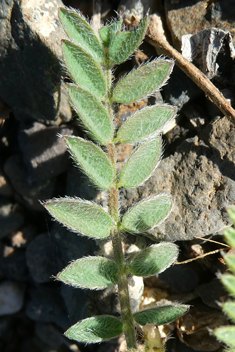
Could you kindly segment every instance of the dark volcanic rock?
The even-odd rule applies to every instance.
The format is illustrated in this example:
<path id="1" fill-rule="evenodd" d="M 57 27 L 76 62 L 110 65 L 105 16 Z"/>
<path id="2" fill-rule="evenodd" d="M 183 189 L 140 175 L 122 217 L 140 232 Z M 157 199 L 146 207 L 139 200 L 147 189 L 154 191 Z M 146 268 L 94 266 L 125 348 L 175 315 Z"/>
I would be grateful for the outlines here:
<path id="1" fill-rule="evenodd" d="M 18 312 L 22 307 L 24 302 L 24 299 L 25 285 L 23 284 L 10 281 L 4 281 L 0 283 L 0 316 L 4 315 L 11 314 Z"/>
<path id="2" fill-rule="evenodd" d="M 27 248 L 26 255 L 27 264 L 31 275 L 34 281 L 40 283 L 44 283 L 48 282 L 52 280 L 52 276 L 57 274 L 57 269 L 55 264 L 55 260 L 53 260 L 53 257 L 55 249 L 53 243 L 48 234 L 41 234 L 36 236 L 34 240 L 31 242 Z"/>
<path id="3" fill-rule="evenodd" d="M 64 34 L 58 20 L 58 7 L 63 5 L 60 0 L 53 0 L 48 3 L 47 2 L 29 1 L 3 0 L 0 5 L 0 11 L 2 15 L 0 21 L 0 96 L 12 109 L 16 119 L 45 121 L 46 120 L 55 120 L 59 115 L 61 103 L 63 114 L 67 114 L 66 118 L 68 119 L 70 114 L 70 110 L 64 93 L 61 94 L 61 68 L 59 60 L 61 54 L 60 41 L 64 36 Z"/>
<path id="4" fill-rule="evenodd" d="M 14 280 L 23 282 L 27 282 L 28 278 L 28 270 L 26 262 L 25 250 L 17 249 L 11 249 L 11 247 L 8 248 L 9 253 L 6 253 L 1 263 L 1 269 L 6 278 L 10 280 Z"/>
<path id="5" fill-rule="evenodd" d="M 10 234 L 15 231 L 24 223 L 24 219 L 23 210 L 18 204 L 14 204 L 9 201 L 9 200 L 2 198 L 0 200 L 0 227 L 1 229 L 0 234 L 0 238 L 2 238 Z"/>
<path id="6" fill-rule="evenodd" d="M 177 1 L 167 0 L 164 2 L 166 14 L 166 19 L 172 38 L 175 47 L 179 50 L 181 46 L 181 37 L 186 34 L 194 34 L 204 29 L 211 27 L 218 27 L 226 31 L 230 31 L 234 39 L 234 21 L 235 15 L 234 0 L 217 0 L 210 2 L 203 0 L 196 1 L 194 0 L 183 0 Z"/>
<path id="7" fill-rule="evenodd" d="M 156 237 L 171 241 L 180 240 L 188 240 L 196 236 L 202 237 L 219 232 L 228 225 L 228 219 L 226 211 L 226 207 L 235 203 L 234 150 L 234 132 L 235 128 L 232 122 L 226 119 L 215 122 L 205 131 L 204 138 L 210 134 L 209 142 L 205 143 L 197 138 L 188 139 L 184 141 L 173 155 L 167 158 L 162 161 L 152 177 L 146 182 L 144 186 L 138 188 L 134 196 L 128 197 L 129 190 L 125 190 L 125 199 L 122 198 L 125 209 L 139 200 L 150 196 L 156 194 L 164 192 L 173 196 L 174 200 L 173 210 L 167 219 L 155 229 L 151 232 Z"/>
<path id="8" fill-rule="evenodd" d="M 66 154 L 67 149 L 63 139 L 58 137 L 58 134 L 65 135 L 69 135 L 73 134 L 73 130 L 70 128 L 53 126 L 47 127 L 45 125 L 38 123 L 34 123 L 32 124 L 21 124 L 20 131 L 18 137 L 19 145 L 23 155 L 23 159 L 26 165 L 28 174 L 28 179 L 32 182 L 36 181 L 42 183 L 66 171 L 69 165 L 69 158 L 67 152 Z"/>
<path id="9" fill-rule="evenodd" d="M 4 165 L 4 170 L 10 180 L 13 187 L 16 192 L 20 197 L 19 201 L 20 201 L 24 204 L 31 210 L 43 211 L 43 207 L 39 203 L 39 199 L 48 199 L 52 197 L 54 192 L 55 184 L 56 179 L 49 179 L 44 182 L 32 182 L 28 177 L 25 165 L 23 161 L 19 155 L 11 155 L 6 161 Z"/>
<path id="10" fill-rule="evenodd" d="M 63 300 L 60 294 L 58 289 L 54 286 L 45 284 L 46 285 L 41 285 L 36 288 L 32 288 L 30 291 L 30 300 L 27 306 L 26 311 L 27 316 L 33 320 L 44 322 L 52 322 L 65 329 L 69 326 L 69 322 Z"/>

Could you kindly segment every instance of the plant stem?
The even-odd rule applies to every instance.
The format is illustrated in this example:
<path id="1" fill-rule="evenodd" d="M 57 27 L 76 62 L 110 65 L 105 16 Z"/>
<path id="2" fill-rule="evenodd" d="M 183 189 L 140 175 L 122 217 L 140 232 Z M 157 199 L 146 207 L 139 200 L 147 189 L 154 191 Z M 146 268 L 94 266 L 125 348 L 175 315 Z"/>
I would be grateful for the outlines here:
<path id="1" fill-rule="evenodd" d="M 117 228 L 111 231 L 111 235 L 113 248 L 114 259 L 119 268 L 118 291 L 121 310 L 122 321 L 123 325 L 123 331 L 125 335 L 128 350 L 129 349 L 136 349 L 136 342 L 134 322 L 131 310 L 129 294 L 128 285 L 128 280 L 126 270 L 126 264 L 122 246 L 122 241 L 121 234 L 119 230 L 120 219 L 119 212 L 119 206 L 118 199 L 119 193 L 118 189 L 115 184 L 109 191 L 109 202 L 110 214 L 117 224 Z M 108 146 L 107 153 L 110 160 L 113 165 L 115 172 L 116 170 L 116 149 L 114 144 L 110 143 Z M 109 89 L 109 98 L 111 95 L 111 83 L 112 81 L 111 70 L 106 69 L 106 76 L 107 82 Z M 109 99 L 106 105 L 109 112 L 111 120 L 113 120 L 113 115 L 112 104 Z"/>
<path id="2" fill-rule="evenodd" d="M 114 259 L 119 268 L 118 290 L 120 303 L 122 320 L 123 324 L 123 331 L 125 335 L 128 350 L 132 348 L 136 349 L 136 344 L 134 322 L 131 310 L 130 303 L 128 285 L 128 281 L 126 271 L 126 265 L 123 251 L 122 247 L 121 234 L 118 229 L 118 225 L 120 221 L 118 207 L 118 190 L 115 186 L 109 190 L 109 201 L 110 213 L 112 217 L 113 217 L 117 224 L 117 229 L 111 231 L 111 236 L 112 240 L 113 248 Z M 111 161 L 116 164 L 116 153 L 114 144 L 109 144 L 108 149 L 108 155 Z"/>
<path id="3" fill-rule="evenodd" d="M 164 33 L 160 19 L 157 15 L 152 15 L 149 25 L 149 30 L 147 35 L 148 39 L 148 42 L 152 45 L 163 54 L 170 58 L 174 59 L 177 66 L 189 77 L 193 80 L 196 85 L 205 92 L 207 98 L 215 104 L 224 115 L 228 117 L 232 117 L 234 122 L 235 116 L 235 111 L 232 107 L 229 102 L 223 95 L 203 73 L 195 66 L 170 45 L 166 39 L 163 33 Z"/>

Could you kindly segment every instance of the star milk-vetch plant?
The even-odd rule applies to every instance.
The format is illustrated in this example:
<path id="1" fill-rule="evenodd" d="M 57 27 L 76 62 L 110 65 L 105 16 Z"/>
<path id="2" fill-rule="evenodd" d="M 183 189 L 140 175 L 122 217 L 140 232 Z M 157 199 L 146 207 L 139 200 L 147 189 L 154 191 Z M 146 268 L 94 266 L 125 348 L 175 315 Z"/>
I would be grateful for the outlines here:
<path id="1" fill-rule="evenodd" d="M 164 194 L 151 197 L 136 204 L 121 218 L 119 211 L 119 191 L 121 187 L 132 188 L 143 184 L 151 175 L 157 166 L 161 155 L 161 132 L 166 123 L 176 115 L 175 108 L 164 104 L 145 107 L 134 114 L 116 131 L 114 120 L 114 108 L 117 103 L 131 103 L 150 96 L 166 82 L 173 68 L 173 62 L 162 58 L 151 61 L 134 70 L 113 86 L 113 67 L 126 61 L 143 40 L 147 27 L 148 17 L 140 21 L 138 28 L 128 31 L 122 30 L 123 25 L 121 19 L 102 27 L 97 34 L 81 14 L 71 9 L 59 8 L 59 18 L 69 39 L 62 41 L 63 60 L 71 79 L 74 83 L 66 84 L 69 99 L 88 135 L 93 141 L 73 136 L 64 136 L 63 138 L 74 161 L 99 189 L 107 190 L 109 199 L 109 213 L 96 204 L 77 198 L 66 197 L 47 201 L 43 204 L 53 217 L 72 231 L 96 239 L 111 238 L 113 247 L 113 260 L 100 256 L 86 257 L 74 261 L 57 275 L 57 279 L 74 287 L 96 290 L 101 290 L 109 286 L 117 285 L 121 312 L 121 318 L 107 315 L 96 316 L 79 321 L 65 332 L 66 337 L 85 343 L 95 343 L 114 338 L 124 333 L 129 351 L 137 348 L 135 328 L 138 324 L 146 328 L 146 349 L 150 351 L 162 347 L 158 335 L 154 331 L 155 341 L 151 332 L 158 325 L 168 323 L 185 313 L 189 307 L 176 303 L 132 313 L 130 305 L 128 286 L 128 276 L 133 275 L 144 277 L 155 275 L 163 271 L 177 259 L 178 249 L 175 244 L 163 242 L 159 244 L 154 244 L 140 252 L 128 263 L 123 252 L 122 239 L 125 232 L 139 234 L 152 229 L 167 217 L 172 207 L 172 198 Z M 127 143 L 136 145 L 134 151 L 119 174 L 117 170 L 116 153 L 116 144 Z"/>
<path id="2" fill-rule="evenodd" d="M 221 276 L 221 281 L 234 300 L 235 296 L 235 255 L 233 251 L 232 253 L 228 253 L 224 255 L 224 259 L 231 273 L 226 273 Z M 228 348 L 225 350 L 228 352 L 235 352 L 235 325 L 229 325 L 227 326 L 223 326 L 218 328 L 214 330 L 214 334 L 218 340 L 227 344 Z M 223 310 L 228 317 L 235 324 L 235 301 L 230 300 L 222 304 Z M 224 231 L 224 235 L 227 242 L 234 251 L 235 249 L 235 228 L 229 228 Z M 228 210 L 228 214 L 235 226 L 235 208 L 231 206 Z"/>

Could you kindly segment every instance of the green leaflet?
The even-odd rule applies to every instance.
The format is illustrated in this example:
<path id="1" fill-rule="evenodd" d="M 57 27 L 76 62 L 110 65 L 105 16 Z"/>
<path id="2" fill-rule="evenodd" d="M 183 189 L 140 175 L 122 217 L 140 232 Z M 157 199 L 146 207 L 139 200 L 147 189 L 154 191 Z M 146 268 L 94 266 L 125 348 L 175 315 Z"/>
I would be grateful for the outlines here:
<path id="1" fill-rule="evenodd" d="M 224 235 L 227 243 L 233 248 L 235 248 L 235 229 L 233 228 L 228 228 L 224 231 Z"/>
<path id="2" fill-rule="evenodd" d="M 158 133 L 160 133 L 166 123 L 175 116 L 176 110 L 174 107 L 166 105 L 154 105 L 156 106 L 147 107 L 137 112 L 128 119 L 120 128 L 115 139 L 115 143 L 130 143 L 140 141 L 148 137 L 152 137 Z"/>
<path id="3" fill-rule="evenodd" d="M 114 181 L 115 173 L 112 165 L 109 158 L 107 156 L 100 148 L 91 142 L 90 142 L 78 137 L 64 136 L 63 138 L 74 160 L 91 179 L 102 189 L 107 190 L 111 187 L 112 182 Z"/>
<path id="4" fill-rule="evenodd" d="M 232 254 L 229 253 L 225 255 L 224 258 L 227 265 L 230 270 L 235 274 L 235 256 L 232 252 Z"/>
<path id="5" fill-rule="evenodd" d="M 172 206 L 172 198 L 168 196 L 164 195 L 159 195 L 157 196 L 140 202 L 129 210 L 124 216 L 121 225 L 121 229 L 131 233 L 140 233 L 151 229 L 155 227 L 162 221 L 166 218 L 171 210 Z"/>
<path id="6" fill-rule="evenodd" d="M 85 319 L 77 323 L 71 327 L 65 332 L 65 336 L 71 339 L 75 340 L 79 342 L 92 343 L 96 343 L 100 342 L 114 338 L 118 336 L 122 333 L 123 329 L 122 322 L 117 318 L 113 316 L 105 315 L 101 315 L 103 316 L 98 316 Z"/>
<path id="7" fill-rule="evenodd" d="M 94 59 L 100 63 L 103 63 L 104 57 L 102 45 L 91 26 L 87 22 L 79 13 L 74 10 L 63 8 L 59 8 L 59 19 L 63 26 L 66 33 L 70 39 L 80 46 L 86 51 L 90 53 L 94 58 Z"/>
<path id="8" fill-rule="evenodd" d="M 141 325 L 144 325 L 148 323 L 152 324 L 159 325 L 167 324 L 176 319 L 177 319 L 187 312 L 190 306 L 178 304 L 173 304 L 171 305 L 161 306 L 153 308 L 143 310 L 133 314 L 133 316 L 136 322 Z"/>
<path id="9" fill-rule="evenodd" d="M 66 198 L 52 199 L 42 204 L 54 218 L 68 228 L 76 232 L 80 233 L 89 237 L 98 238 L 103 238 L 108 237 L 113 226 L 112 218 L 99 206 L 87 201 L 83 201 L 77 198 L 71 198 Z"/>
<path id="10" fill-rule="evenodd" d="M 133 71 L 118 83 L 113 92 L 112 101 L 120 103 L 131 103 L 146 97 L 152 94 L 164 84 L 169 77 L 174 65 L 173 61 L 160 59 L 158 59 L 144 65 Z"/>
<path id="11" fill-rule="evenodd" d="M 127 60 L 128 58 L 140 44 L 144 37 L 147 29 L 148 23 L 148 18 L 147 16 L 141 21 L 140 22 L 138 27 L 136 30 L 119 32 L 117 33 L 116 34 L 111 42 L 109 52 L 109 60 L 111 64 L 119 64 Z"/>
<path id="12" fill-rule="evenodd" d="M 124 187 L 129 188 L 136 187 L 140 185 L 148 179 L 154 171 L 158 164 L 159 160 L 161 156 L 161 137 L 156 135 L 156 138 L 146 141 L 139 146 L 129 158 L 121 173 L 118 184 L 118 187 Z"/>
<path id="13" fill-rule="evenodd" d="M 70 100 L 75 110 L 79 116 L 82 122 L 87 129 L 90 133 L 93 138 L 103 145 L 107 145 L 111 142 L 113 135 L 113 126 L 107 111 L 100 101 L 92 94 L 86 90 L 83 89 L 72 84 L 66 84 Z"/>
<path id="14" fill-rule="evenodd" d="M 137 276 L 146 277 L 156 275 L 165 270 L 176 261 L 179 251 L 177 246 L 172 243 L 163 242 L 161 243 L 152 245 L 139 253 L 132 261 L 129 266 L 129 269 L 132 274 Z"/>
<path id="15" fill-rule="evenodd" d="M 214 330 L 214 334 L 217 338 L 219 340 L 225 343 L 229 346 L 231 347 L 235 347 L 235 326 L 224 326 L 219 328 L 218 328 Z"/>
<path id="16" fill-rule="evenodd" d="M 222 305 L 223 309 L 223 310 L 234 323 L 235 321 L 235 302 L 227 302 Z"/>
<path id="17" fill-rule="evenodd" d="M 118 280 L 118 268 L 116 264 L 112 261 L 106 258 L 102 257 L 87 257 L 74 261 L 59 273 L 56 278 L 61 281 L 74 287 L 86 288 L 93 289 L 103 289 L 109 286 L 115 285 Z"/>
<path id="18" fill-rule="evenodd" d="M 76 84 L 89 91 L 94 95 L 100 100 L 105 97 L 106 93 L 106 81 L 102 71 L 99 65 L 93 58 L 90 54 L 85 51 L 80 47 L 64 39 L 62 43 L 63 56 L 64 62 L 66 66 L 71 77 Z"/>
<path id="19" fill-rule="evenodd" d="M 235 276 L 230 274 L 224 274 L 221 276 L 221 280 L 223 284 L 229 293 L 230 292 L 233 296 L 234 298 L 235 296 Z"/>
<path id="20" fill-rule="evenodd" d="M 104 26 L 100 29 L 99 30 L 99 34 L 103 44 L 105 48 L 108 48 L 114 37 L 117 31 L 120 31 L 122 24 L 122 20 L 118 21 L 115 21 L 109 25 Z"/>
<path id="21" fill-rule="evenodd" d="M 235 225 L 235 208 L 233 207 L 229 207 L 227 210 L 229 217 L 233 222 Z"/>

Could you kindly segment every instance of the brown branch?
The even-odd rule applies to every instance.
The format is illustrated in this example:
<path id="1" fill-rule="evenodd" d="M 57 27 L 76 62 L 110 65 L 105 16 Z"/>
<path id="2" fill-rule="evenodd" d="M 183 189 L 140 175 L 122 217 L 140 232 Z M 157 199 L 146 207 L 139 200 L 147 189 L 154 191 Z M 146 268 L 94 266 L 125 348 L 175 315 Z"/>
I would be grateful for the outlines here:
<path id="1" fill-rule="evenodd" d="M 156 15 L 151 15 L 150 19 L 147 37 L 148 42 L 155 47 L 158 52 L 165 55 L 170 58 L 174 59 L 177 66 L 191 79 L 192 79 L 197 86 L 204 91 L 207 98 L 214 103 L 225 116 L 233 118 L 235 123 L 235 111 L 230 104 L 225 98 L 222 94 L 213 84 L 201 71 L 185 58 L 176 50 L 169 44 L 165 37 L 160 17 Z"/>

